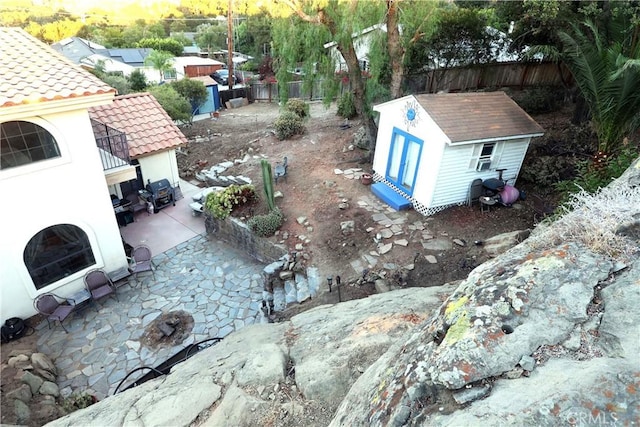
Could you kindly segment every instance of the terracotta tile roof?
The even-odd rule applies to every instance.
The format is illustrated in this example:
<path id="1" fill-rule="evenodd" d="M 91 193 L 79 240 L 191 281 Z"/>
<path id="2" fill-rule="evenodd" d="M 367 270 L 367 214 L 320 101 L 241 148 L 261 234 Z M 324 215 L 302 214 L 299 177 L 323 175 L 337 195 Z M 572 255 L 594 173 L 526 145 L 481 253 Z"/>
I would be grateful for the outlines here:
<path id="1" fill-rule="evenodd" d="M 89 114 L 91 118 L 126 133 L 130 157 L 134 158 L 143 156 L 147 154 L 174 148 L 186 143 L 187 139 L 154 97 L 149 93 L 136 93 L 128 95 L 117 96 L 112 104 L 89 108 Z"/>
<path id="2" fill-rule="evenodd" d="M 6 107 L 37 103 L 110 93 L 115 94 L 115 90 L 90 73 L 75 65 L 46 45 L 19 28 L 0 28 L 0 91 L 0 107 Z"/>
<path id="3" fill-rule="evenodd" d="M 453 143 L 457 143 L 492 138 L 498 138 L 522 135 L 540 134 L 545 131 L 504 92 L 499 91 L 495 92 L 462 93 L 448 94 L 431 94 L 417 95 L 416 98 L 421 105 L 450 139 Z"/>

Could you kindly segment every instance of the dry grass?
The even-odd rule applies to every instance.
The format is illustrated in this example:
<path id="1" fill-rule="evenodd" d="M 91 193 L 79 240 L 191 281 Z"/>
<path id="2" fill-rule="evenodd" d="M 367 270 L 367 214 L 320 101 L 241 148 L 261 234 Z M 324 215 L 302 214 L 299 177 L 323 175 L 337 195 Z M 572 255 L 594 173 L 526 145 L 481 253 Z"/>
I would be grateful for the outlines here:
<path id="1" fill-rule="evenodd" d="M 529 243 L 534 247 L 540 247 L 569 242 L 579 242 L 597 253 L 603 254 L 620 261 L 625 261 L 639 251 L 637 240 L 625 233 L 621 233 L 621 229 L 630 227 L 640 229 L 640 187 L 631 188 L 620 181 L 591 194 L 583 190 L 573 195 L 567 204 L 563 206 L 559 217 L 555 222 L 536 229 L 529 239 Z"/>

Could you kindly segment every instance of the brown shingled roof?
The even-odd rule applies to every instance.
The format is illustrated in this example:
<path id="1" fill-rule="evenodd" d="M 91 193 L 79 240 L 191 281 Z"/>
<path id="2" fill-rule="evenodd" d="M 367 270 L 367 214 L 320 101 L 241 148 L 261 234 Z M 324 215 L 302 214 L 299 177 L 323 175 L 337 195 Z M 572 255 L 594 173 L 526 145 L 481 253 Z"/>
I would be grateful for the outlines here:
<path id="1" fill-rule="evenodd" d="M 448 137 L 455 143 L 493 138 L 501 138 L 522 135 L 541 134 L 545 131 L 504 92 L 499 91 L 495 92 L 462 93 L 448 94 L 431 94 L 417 95 L 416 99 Z"/>
<path id="2" fill-rule="evenodd" d="M 89 108 L 89 114 L 91 118 L 126 133 L 130 156 L 134 158 L 176 147 L 186 143 L 187 139 L 154 97 L 149 93 L 136 93 L 128 95 L 117 96 L 112 104 Z"/>
<path id="3" fill-rule="evenodd" d="M 0 99 L 0 107 L 6 107 L 110 93 L 115 94 L 115 90 L 90 73 L 82 69 L 60 55 L 51 48 L 30 35 L 20 28 L 0 28 Z"/>

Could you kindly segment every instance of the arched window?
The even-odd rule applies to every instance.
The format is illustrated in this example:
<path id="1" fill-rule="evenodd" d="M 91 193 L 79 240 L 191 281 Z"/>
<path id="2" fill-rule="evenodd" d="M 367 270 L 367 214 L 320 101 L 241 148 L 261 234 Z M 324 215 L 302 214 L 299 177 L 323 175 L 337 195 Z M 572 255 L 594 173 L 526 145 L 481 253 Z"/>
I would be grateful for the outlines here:
<path id="1" fill-rule="evenodd" d="M 54 137 L 45 129 L 40 126 L 33 123 L 22 121 L 12 121 L 0 124 L 0 169 L 6 169 L 61 156 L 60 155 L 59 147 Z"/>
<path id="2" fill-rule="evenodd" d="M 40 289 L 65 277 L 95 264 L 95 260 L 88 237 L 84 231 L 76 226 L 68 224 L 59 224 L 44 229 L 37 233 L 28 243 L 23 254 L 24 262 L 30 274 L 36 289 Z"/>

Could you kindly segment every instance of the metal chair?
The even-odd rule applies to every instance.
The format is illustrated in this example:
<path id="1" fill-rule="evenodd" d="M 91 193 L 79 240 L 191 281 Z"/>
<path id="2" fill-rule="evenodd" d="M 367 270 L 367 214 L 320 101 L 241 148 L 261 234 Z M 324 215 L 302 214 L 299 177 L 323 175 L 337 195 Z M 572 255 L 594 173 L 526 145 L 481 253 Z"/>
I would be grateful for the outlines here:
<path id="1" fill-rule="evenodd" d="M 74 305 L 62 304 L 57 300 L 62 298 L 50 293 L 46 293 L 38 296 L 34 301 L 34 307 L 38 313 L 46 317 L 48 324 L 50 330 L 51 326 L 51 321 L 58 321 L 65 332 L 68 333 L 62 322 L 74 311 L 75 307 Z"/>
<path id="2" fill-rule="evenodd" d="M 131 253 L 132 263 L 129 269 L 130 272 L 135 275 L 137 282 L 137 277 L 138 273 L 146 272 L 150 271 L 152 274 L 155 281 L 155 268 L 152 262 L 152 255 L 151 251 L 149 247 L 145 245 L 140 245 L 135 247 L 134 247 Z"/>
<path id="3" fill-rule="evenodd" d="M 112 295 L 119 301 L 116 291 L 116 288 L 112 281 L 104 270 L 100 269 L 95 269 L 85 273 L 84 280 L 85 286 L 91 295 L 92 300 L 95 301 L 107 296 Z"/>
<path id="4" fill-rule="evenodd" d="M 287 169 L 288 167 L 288 160 L 286 156 L 285 156 L 282 163 L 278 163 L 275 167 L 274 171 L 274 175 L 275 183 L 277 184 L 279 178 L 284 178 L 286 182 Z"/>

